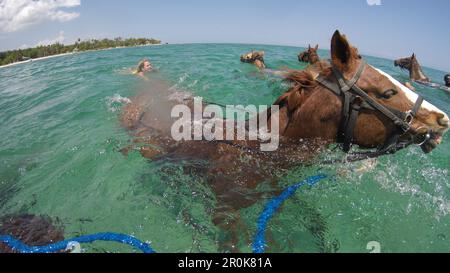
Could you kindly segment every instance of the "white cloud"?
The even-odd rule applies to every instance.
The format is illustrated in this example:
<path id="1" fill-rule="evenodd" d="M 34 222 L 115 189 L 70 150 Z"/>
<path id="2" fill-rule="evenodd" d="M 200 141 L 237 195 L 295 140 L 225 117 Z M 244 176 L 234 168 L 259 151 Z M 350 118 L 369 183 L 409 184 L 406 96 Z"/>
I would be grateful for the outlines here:
<path id="1" fill-rule="evenodd" d="M 42 46 L 49 45 L 57 43 L 63 43 L 65 39 L 64 35 L 64 31 L 60 31 L 57 37 L 51 39 L 47 39 L 39 42 L 35 45 L 38 46 Z"/>
<path id="2" fill-rule="evenodd" d="M 367 0 L 367 4 L 370 6 L 374 6 L 374 5 L 378 6 L 382 5 L 381 0 Z"/>
<path id="3" fill-rule="evenodd" d="M 0 0 L 0 32 L 13 32 L 42 22 L 47 20 L 54 21 L 64 22 L 72 20 L 78 17 L 80 13 L 63 11 L 61 8 L 71 8 L 79 6 L 81 4 L 80 0 Z"/>

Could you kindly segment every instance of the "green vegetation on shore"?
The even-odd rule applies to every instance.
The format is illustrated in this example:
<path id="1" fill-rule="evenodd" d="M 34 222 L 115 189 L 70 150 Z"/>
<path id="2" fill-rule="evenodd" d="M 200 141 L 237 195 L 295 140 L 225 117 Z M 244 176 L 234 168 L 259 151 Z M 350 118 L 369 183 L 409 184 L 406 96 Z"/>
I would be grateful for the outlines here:
<path id="1" fill-rule="evenodd" d="M 60 54 L 91 50 L 95 50 L 119 47 L 128 47 L 145 45 L 156 44 L 160 44 L 161 41 L 151 38 L 152 39 L 142 38 L 130 38 L 128 39 L 116 38 L 113 40 L 107 39 L 97 40 L 95 39 L 83 41 L 79 39 L 75 44 L 69 45 L 64 45 L 59 43 L 31 48 L 14 50 L 4 52 L 0 52 L 0 65 L 5 65 L 17 62 Z"/>

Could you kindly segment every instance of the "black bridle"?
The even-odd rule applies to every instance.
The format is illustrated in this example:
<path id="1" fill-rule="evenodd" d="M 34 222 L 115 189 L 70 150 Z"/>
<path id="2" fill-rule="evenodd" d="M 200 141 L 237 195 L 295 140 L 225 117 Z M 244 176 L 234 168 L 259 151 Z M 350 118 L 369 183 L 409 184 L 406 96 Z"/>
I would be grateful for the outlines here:
<path id="1" fill-rule="evenodd" d="M 355 75 L 350 80 L 346 80 L 340 71 L 332 65 L 332 70 L 336 81 L 331 81 L 326 77 L 320 74 L 315 80 L 343 100 L 342 114 L 342 118 L 337 137 L 338 142 L 342 144 L 343 151 L 347 153 L 350 151 L 353 142 L 354 130 L 357 120 L 361 110 L 365 109 L 379 112 L 393 122 L 395 129 L 382 146 L 378 147 L 376 151 L 361 153 L 355 153 L 351 154 L 347 157 L 347 161 L 356 161 L 376 157 L 387 154 L 392 154 L 414 143 L 413 135 L 405 140 L 399 139 L 411 130 L 411 124 L 416 116 L 423 102 L 423 97 L 419 96 L 414 106 L 410 111 L 404 112 L 382 105 L 357 86 L 357 83 L 365 69 L 366 63 L 362 61 Z M 423 142 L 418 145 L 424 145 L 430 138 L 430 133 L 425 135 Z"/>

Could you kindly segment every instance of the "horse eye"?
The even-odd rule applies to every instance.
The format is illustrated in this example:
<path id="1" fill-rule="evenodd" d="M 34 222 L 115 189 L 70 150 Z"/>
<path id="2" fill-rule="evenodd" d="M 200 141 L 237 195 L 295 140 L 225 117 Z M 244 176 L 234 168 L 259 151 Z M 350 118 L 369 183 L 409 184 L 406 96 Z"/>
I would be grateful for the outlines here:
<path id="1" fill-rule="evenodd" d="M 382 96 L 383 98 L 388 99 L 392 97 L 397 94 L 397 91 L 392 89 L 385 91 Z"/>

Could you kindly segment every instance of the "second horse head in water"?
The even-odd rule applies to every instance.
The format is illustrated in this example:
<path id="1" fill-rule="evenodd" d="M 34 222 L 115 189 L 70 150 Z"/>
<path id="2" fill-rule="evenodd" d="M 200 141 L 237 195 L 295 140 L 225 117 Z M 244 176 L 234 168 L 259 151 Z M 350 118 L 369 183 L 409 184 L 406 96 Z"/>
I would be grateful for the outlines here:
<path id="1" fill-rule="evenodd" d="M 245 54 L 243 54 L 240 58 L 241 62 L 254 64 L 254 65 L 260 69 L 265 69 L 266 67 L 264 60 L 265 51 L 253 51 L 252 52 Z"/>

